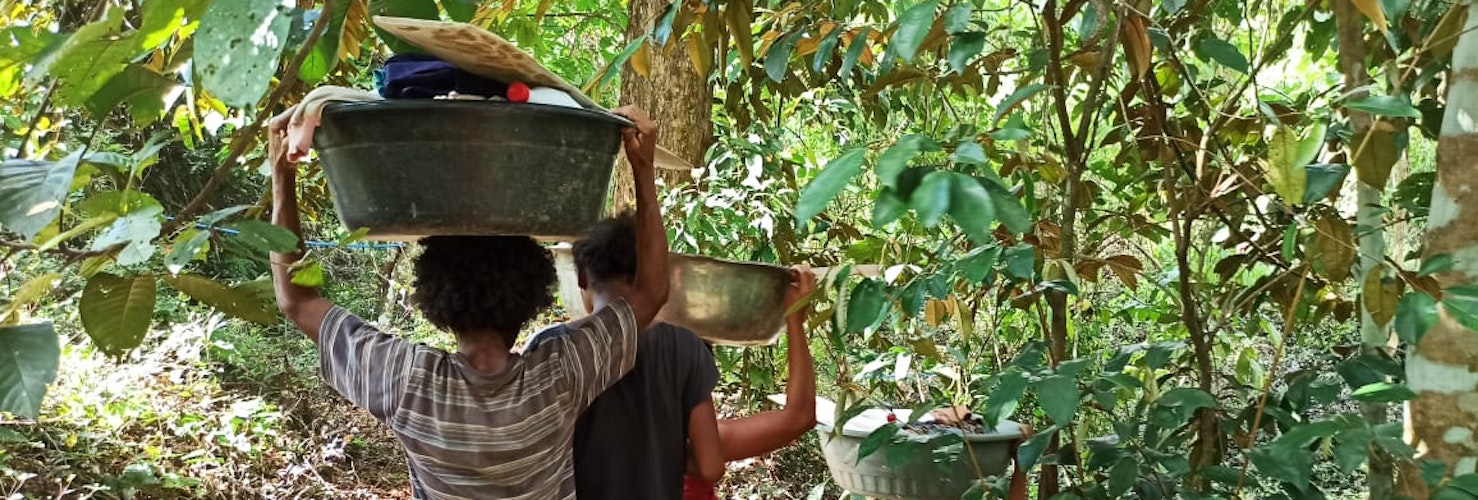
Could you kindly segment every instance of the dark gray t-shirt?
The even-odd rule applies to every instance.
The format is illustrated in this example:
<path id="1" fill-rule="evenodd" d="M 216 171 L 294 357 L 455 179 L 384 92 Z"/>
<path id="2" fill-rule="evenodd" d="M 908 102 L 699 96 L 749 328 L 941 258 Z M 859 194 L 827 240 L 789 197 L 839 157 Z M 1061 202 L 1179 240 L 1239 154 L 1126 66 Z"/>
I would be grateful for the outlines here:
<path id="1" fill-rule="evenodd" d="M 631 371 L 594 400 L 577 421 L 573 444 L 577 499 L 582 500 L 617 499 L 682 499 L 686 457 L 686 440 L 690 412 L 696 405 L 708 401 L 719 377 L 710 347 L 689 330 L 659 322 L 640 334 L 635 365 Z M 571 333 L 568 326 L 556 325 L 535 335 L 524 349 L 526 353 L 536 351 L 544 343 Z"/>

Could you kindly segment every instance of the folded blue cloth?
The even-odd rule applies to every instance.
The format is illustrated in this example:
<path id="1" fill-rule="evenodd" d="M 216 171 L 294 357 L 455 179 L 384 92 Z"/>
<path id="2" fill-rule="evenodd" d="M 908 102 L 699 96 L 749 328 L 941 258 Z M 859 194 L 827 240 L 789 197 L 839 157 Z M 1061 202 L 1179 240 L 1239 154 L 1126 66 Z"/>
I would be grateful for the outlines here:
<path id="1" fill-rule="evenodd" d="M 387 99 L 416 98 L 434 98 L 454 92 L 465 95 L 475 95 L 485 97 L 506 97 L 507 87 L 506 83 L 489 80 L 467 72 L 433 56 L 422 54 L 401 54 L 390 58 L 381 69 L 375 71 L 374 76 L 376 87 L 381 96 Z"/>

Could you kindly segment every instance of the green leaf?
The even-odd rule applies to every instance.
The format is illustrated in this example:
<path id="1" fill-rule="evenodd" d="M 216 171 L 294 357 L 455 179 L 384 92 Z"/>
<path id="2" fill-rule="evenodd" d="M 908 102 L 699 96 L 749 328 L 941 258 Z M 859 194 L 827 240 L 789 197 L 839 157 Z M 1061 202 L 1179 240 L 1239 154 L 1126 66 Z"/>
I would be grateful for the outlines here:
<path id="1" fill-rule="evenodd" d="M 83 26 L 70 36 L 55 50 L 36 61 L 28 76 L 33 81 L 48 76 L 55 78 L 57 83 L 54 94 L 56 102 L 68 106 L 77 106 L 83 104 L 115 75 L 122 71 L 128 62 L 142 52 L 140 32 L 123 32 L 123 9 L 114 7 L 109 9 L 104 19 Z"/>
<path id="2" fill-rule="evenodd" d="M 966 32 L 952 35 L 947 56 L 949 67 L 953 73 L 963 73 L 969 62 L 984 50 L 986 39 L 986 34 L 981 32 Z"/>
<path id="3" fill-rule="evenodd" d="M 1418 277 L 1423 277 L 1452 269 L 1455 262 L 1452 256 L 1448 254 L 1438 254 L 1426 258 L 1423 261 L 1418 272 Z"/>
<path id="4" fill-rule="evenodd" d="M 137 210 L 117 219 L 93 241 L 91 248 L 96 252 L 117 245 L 122 245 L 123 249 L 117 255 L 118 265 L 130 266 L 147 262 L 156 250 L 151 242 L 161 231 L 160 216 L 162 212 L 162 207 L 145 205 Z"/>
<path id="5" fill-rule="evenodd" d="M 1151 421 L 1163 428 L 1170 429 L 1177 428 L 1186 423 L 1195 413 L 1199 408 L 1214 408 L 1216 404 L 1215 400 L 1210 394 L 1195 388 L 1178 387 L 1163 393 L 1157 401 L 1151 416 Z"/>
<path id="6" fill-rule="evenodd" d="M 1175 16 L 1185 5 L 1187 0 L 1162 0 L 1161 4 L 1163 12 L 1169 16 Z"/>
<path id="7" fill-rule="evenodd" d="M 906 62 L 912 62 L 920 46 L 926 37 L 933 24 L 938 3 L 936 0 L 929 0 L 915 5 L 901 14 L 897 24 L 898 28 L 894 33 L 890 42 L 889 51 Z"/>
<path id="8" fill-rule="evenodd" d="M 979 166 L 983 166 L 988 164 L 988 160 L 985 152 L 982 146 L 973 140 L 958 143 L 953 156 L 955 163 Z"/>
<path id="9" fill-rule="evenodd" d="M 1384 190 L 1388 183 L 1392 169 L 1404 153 L 1403 148 L 1398 142 L 1394 131 L 1374 126 L 1364 134 L 1354 133 L 1349 141 L 1351 150 L 1358 152 L 1353 160 L 1358 180 L 1365 185 Z"/>
<path id="10" fill-rule="evenodd" d="M 1212 34 L 1208 33 L 1196 40 L 1193 49 L 1202 60 L 1212 60 L 1224 66 L 1244 74 L 1249 74 L 1249 64 L 1247 59 L 1237 47 Z"/>
<path id="11" fill-rule="evenodd" d="M 224 226 L 240 233 L 232 240 L 249 248 L 262 252 L 289 253 L 298 250 L 298 237 L 285 228 L 261 220 L 243 220 Z"/>
<path id="12" fill-rule="evenodd" d="M 1298 141 L 1293 160 L 1293 164 L 1301 168 L 1306 166 L 1317 158 L 1325 143 L 1327 124 L 1323 122 L 1316 122 L 1312 126 Z"/>
<path id="13" fill-rule="evenodd" d="M 227 105 L 238 108 L 252 108 L 265 93 L 274 74 L 290 27 L 291 16 L 288 8 L 279 0 L 235 0 L 213 2 L 203 16 L 200 28 L 194 36 L 194 67 L 201 86 Z"/>
<path id="14" fill-rule="evenodd" d="M 1340 470 L 1347 473 L 1354 471 L 1357 467 L 1365 462 L 1369 454 L 1369 447 L 1374 437 L 1368 428 L 1352 428 L 1339 433 L 1337 437 L 1337 443 L 1333 451 L 1336 463 Z"/>
<path id="15" fill-rule="evenodd" d="M 39 418 L 41 405 L 48 385 L 54 381 L 57 373 L 60 350 L 58 338 L 50 322 L 24 325 L 0 327 L 0 413 L 10 413 L 22 418 Z"/>
<path id="16" fill-rule="evenodd" d="M 306 83 L 313 84 L 320 82 L 338 65 L 344 23 L 355 1 L 340 1 L 335 3 L 333 12 L 321 12 L 315 23 L 327 21 L 329 23 L 322 34 L 300 66 L 298 74 L 300 79 Z"/>
<path id="17" fill-rule="evenodd" d="M 938 149 L 938 145 L 931 139 L 925 136 L 917 134 L 911 134 L 901 138 L 878 158 L 875 171 L 881 185 L 891 188 L 898 188 L 898 177 L 906 168 L 908 163 L 924 151 L 933 151 Z"/>
<path id="18" fill-rule="evenodd" d="M 1400 384 L 1393 384 L 1385 382 L 1377 382 L 1359 388 L 1352 393 L 1352 398 L 1358 401 L 1380 403 L 1394 403 L 1407 401 L 1416 397 L 1416 393 L 1407 386 Z"/>
<path id="19" fill-rule="evenodd" d="M 1267 180 L 1273 187 L 1275 192 L 1288 204 L 1295 204 L 1303 199 L 1306 186 L 1306 171 L 1303 166 L 1296 163 L 1299 155 L 1299 141 L 1290 128 L 1279 125 L 1269 142 L 1268 149 L 1268 163 Z"/>
<path id="20" fill-rule="evenodd" d="M 660 19 L 653 27 L 652 38 L 657 46 L 666 46 L 670 38 L 676 14 L 682 7 L 683 4 L 679 2 L 671 2 L 664 8 L 663 13 Z M 471 0 L 475 11 L 477 0 Z"/>
<path id="21" fill-rule="evenodd" d="M 970 26 L 970 22 L 973 12 L 973 8 L 970 2 L 964 1 L 960 1 L 947 8 L 945 15 L 945 29 L 946 33 L 953 35 L 962 33 L 968 30 Z"/>
<path id="22" fill-rule="evenodd" d="M 1367 112 L 1373 115 L 1388 117 L 1399 117 L 1420 119 L 1422 115 L 1410 102 L 1405 96 L 1370 96 L 1363 99 L 1345 102 L 1345 107 L 1351 110 Z"/>
<path id="23" fill-rule="evenodd" d="M 892 441 L 892 439 L 902 429 L 897 423 L 888 423 L 875 430 L 866 437 L 859 445 L 858 450 L 857 461 L 861 461 Z"/>
<path id="24" fill-rule="evenodd" d="M 997 218 L 995 204 L 984 184 L 973 177 L 958 173 L 950 173 L 956 177 L 953 182 L 949 208 L 951 216 L 970 239 L 977 244 L 985 245 L 995 241 L 991 231 L 992 224 Z"/>
<path id="25" fill-rule="evenodd" d="M 1295 453 L 1279 453 L 1267 447 L 1261 447 L 1249 452 L 1249 458 L 1258 471 L 1269 477 L 1280 480 L 1293 486 L 1301 491 L 1308 487 L 1313 468 L 1313 460 L 1312 453 L 1306 450 L 1300 450 Z"/>
<path id="26" fill-rule="evenodd" d="M 68 36 L 45 30 L 35 30 L 30 26 L 14 26 L 0 31 L 0 39 L 7 43 L 0 43 L 0 97 L 9 97 L 21 88 L 27 66 L 44 60 L 57 49 Z"/>
<path id="27" fill-rule="evenodd" d="M 882 227 L 895 221 L 902 217 L 908 210 L 907 202 L 900 197 L 896 192 L 890 189 L 885 188 L 879 194 L 874 207 L 872 220 L 874 227 Z"/>
<path id="28" fill-rule="evenodd" d="M 156 280 L 154 276 L 144 275 L 129 277 L 121 277 L 105 273 L 98 273 L 87 282 L 78 305 L 82 325 L 95 345 L 102 351 L 111 356 L 121 356 L 141 343 L 150 325 L 156 301 Z"/>
<path id="29" fill-rule="evenodd" d="M 860 333 L 877 324 L 882 317 L 887 305 L 887 298 L 886 285 L 877 279 L 865 278 L 854 287 L 849 295 L 846 310 L 846 332 L 851 333 Z"/>
<path id="30" fill-rule="evenodd" d="M 1052 437 L 1059 431 L 1060 427 L 1055 425 L 1035 434 L 1018 448 L 1017 456 L 1021 466 L 1029 470 L 1035 467 L 1051 441 Z"/>
<path id="31" fill-rule="evenodd" d="M 1289 224 L 1285 229 L 1283 237 L 1281 253 L 1283 260 L 1288 261 L 1292 261 L 1294 255 L 1297 249 L 1297 238 L 1299 233 L 1297 224 Z"/>
<path id="32" fill-rule="evenodd" d="M 951 180 L 954 173 L 946 171 L 934 171 L 925 176 L 918 188 L 914 189 L 910 197 L 909 204 L 917 213 L 922 223 L 927 227 L 932 228 L 938 225 L 943 216 L 951 207 L 950 197 L 952 188 Z"/>
<path id="33" fill-rule="evenodd" d="M 1030 231 L 1032 226 L 1032 221 L 1019 199 L 1004 186 L 993 179 L 977 178 L 991 196 L 991 200 L 995 210 L 996 216 L 1003 225 L 1012 233 L 1020 234 Z"/>
<path id="34" fill-rule="evenodd" d="M 290 282 L 296 285 L 311 288 L 319 288 L 323 286 L 324 282 L 324 271 L 320 262 L 307 262 L 306 264 L 296 268 L 293 273 Z M 307 261 L 299 261 L 302 263 Z"/>
<path id="35" fill-rule="evenodd" d="M 184 230 L 175 238 L 171 248 L 165 259 L 166 269 L 172 274 L 177 274 L 189 263 L 201 257 L 209 242 L 210 232 L 193 229 Z"/>
<path id="36" fill-rule="evenodd" d="M 1270 447 L 1280 453 L 1295 453 L 1310 446 L 1314 441 L 1335 435 L 1343 427 L 1340 422 L 1333 420 L 1324 420 L 1295 426 L 1289 429 L 1271 443 Z"/>
<path id="37" fill-rule="evenodd" d="M 1017 106 L 1037 93 L 1052 86 L 1044 84 L 1033 84 L 1019 88 L 1007 97 L 997 106 L 991 122 L 996 124 L 1000 119 Z"/>
<path id="38" fill-rule="evenodd" d="M 370 0 L 368 5 L 371 16 L 401 17 L 430 20 L 439 20 L 440 13 L 434 0 Z M 421 52 L 418 48 L 395 37 L 371 23 L 372 27 L 382 40 L 395 54 L 412 53 Z M 619 63 L 612 66 L 620 68 Z"/>
<path id="39" fill-rule="evenodd" d="M 1316 164 L 1305 167 L 1306 186 L 1303 195 L 1302 203 L 1311 204 L 1325 198 L 1342 184 L 1350 169 L 1348 165 L 1334 164 Z"/>
<path id="40" fill-rule="evenodd" d="M 143 19 L 140 34 L 140 49 L 151 50 L 157 48 L 182 28 L 184 19 L 197 23 L 210 0 L 149 0 L 142 5 Z"/>
<path id="41" fill-rule="evenodd" d="M 1072 422 L 1076 414 L 1080 399 L 1080 395 L 1075 379 L 1061 375 L 1053 375 L 1042 379 L 1035 384 L 1037 396 L 1043 410 L 1055 426 L 1066 426 Z"/>
<path id="42" fill-rule="evenodd" d="M 135 124 L 142 126 L 158 120 L 163 116 L 166 105 L 165 99 L 179 86 L 177 81 L 159 74 L 138 64 L 128 65 L 123 71 L 113 76 L 110 80 L 87 99 L 86 106 L 95 119 L 102 120 L 120 105 L 126 104 Z"/>
<path id="43" fill-rule="evenodd" d="M 1401 300 L 1398 305 L 1394 321 L 1394 329 L 1401 340 L 1411 346 L 1417 345 L 1425 334 L 1438 320 L 1437 302 L 1434 298 L 1423 292 L 1408 292 Z"/>
<path id="44" fill-rule="evenodd" d="M 480 1 L 478 0 L 440 0 L 443 9 L 452 21 L 470 23 L 475 17 Z"/>
<path id="45" fill-rule="evenodd" d="M 770 47 L 765 56 L 764 66 L 767 76 L 773 81 L 777 83 L 783 82 L 786 75 L 790 58 L 794 48 L 803 31 L 795 31 L 782 37 Z"/>
<path id="46" fill-rule="evenodd" d="M 832 59 L 832 55 L 836 48 L 840 40 L 840 36 L 845 30 L 845 26 L 837 25 L 825 36 L 821 40 L 818 44 L 817 52 L 813 55 L 812 70 L 817 73 L 821 72 Z"/>
<path id="47" fill-rule="evenodd" d="M 974 249 L 970 252 L 956 261 L 955 267 L 967 280 L 978 284 L 983 283 L 993 270 L 995 265 L 1001 254 L 1001 248 L 992 245 Z"/>
<path id="48" fill-rule="evenodd" d="M 1021 244 L 1006 250 L 1003 255 L 1007 272 L 1012 276 L 1021 279 L 1029 279 L 1033 278 L 1035 271 L 1035 258 L 1034 247 L 1026 244 Z"/>
<path id="49" fill-rule="evenodd" d="M 35 276 L 29 279 L 14 289 L 7 304 L 0 311 L 0 326 L 4 326 L 13 319 L 18 321 L 18 314 L 22 309 L 39 300 L 54 290 L 61 281 L 61 277 L 59 273 L 52 272 Z"/>
<path id="50" fill-rule="evenodd" d="M 986 424 L 994 427 L 998 426 L 1012 415 L 1017 407 L 1029 384 L 1028 378 L 1019 370 L 1008 370 L 1000 374 L 998 383 L 994 386 L 989 394 L 985 409 L 982 415 Z"/>
<path id="51" fill-rule="evenodd" d="M 1132 488 L 1138 476 L 1139 466 L 1134 456 L 1125 456 L 1120 458 L 1110 470 L 1107 486 L 1107 490 L 1111 498 L 1120 498 Z"/>
<path id="52" fill-rule="evenodd" d="M 830 161 L 801 191 L 796 208 L 796 218 L 802 222 L 808 221 L 823 211 L 828 204 L 861 172 L 861 167 L 866 155 L 866 149 L 856 148 L 848 151 Z"/>
<path id="53" fill-rule="evenodd" d="M 1443 310 L 1467 329 L 1471 331 L 1478 331 L 1478 285 L 1461 285 L 1448 288 L 1444 290 L 1442 304 Z"/>
<path id="54" fill-rule="evenodd" d="M 0 163 L 0 226 L 29 240 L 52 222 L 60 211 L 62 201 L 69 189 L 78 164 L 79 154 L 74 154 L 58 162 L 19 160 L 10 160 Z"/>
<path id="55" fill-rule="evenodd" d="M 844 79 L 848 77 L 858 61 L 862 53 L 867 47 L 867 41 L 871 31 L 871 27 L 863 27 L 853 38 L 846 52 L 841 66 L 839 70 L 838 76 Z"/>
<path id="56" fill-rule="evenodd" d="M 183 274 L 178 276 L 164 276 L 164 280 L 174 288 L 194 299 L 233 317 L 263 325 L 273 325 L 277 323 L 278 315 L 274 305 L 258 299 L 253 293 L 237 288 L 227 286 L 203 276 L 191 274 Z"/>

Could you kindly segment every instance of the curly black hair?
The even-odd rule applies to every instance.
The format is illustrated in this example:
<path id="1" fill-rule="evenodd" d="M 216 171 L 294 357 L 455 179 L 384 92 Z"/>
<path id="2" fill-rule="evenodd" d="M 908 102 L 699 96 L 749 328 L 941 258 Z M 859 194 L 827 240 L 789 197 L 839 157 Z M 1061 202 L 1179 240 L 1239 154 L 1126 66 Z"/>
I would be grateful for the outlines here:
<path id="1" fill-rule="evenodd" d="M 554 301 L 552 289 L 556 276 L 550 252 L 527 236 L 434 236 L 420 240 L 423 251 L 414 263 L 415 281 L 411 301 L 433 325 L 460 335 L 491 330 L 501 334 L 505 343 L 511 347 L 523 326 Z"/>
<path id="2" fill-rule="evenodd" d="M 636 218 L 630 211 L 611 218 L 603 220 L 587 230 L 584 238 L 574 243 L 572 251 L 576 266 L 591 283 L 628 282 L 635 278 L 636 266 Z"/>

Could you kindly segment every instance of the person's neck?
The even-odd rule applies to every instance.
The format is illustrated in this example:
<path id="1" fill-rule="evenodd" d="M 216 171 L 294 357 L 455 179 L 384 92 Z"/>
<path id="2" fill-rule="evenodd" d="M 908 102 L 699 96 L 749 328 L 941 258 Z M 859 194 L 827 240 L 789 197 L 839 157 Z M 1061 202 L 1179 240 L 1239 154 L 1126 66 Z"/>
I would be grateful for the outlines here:
<path id="1" fill-rule="evenodd" d="M 484 332 L 474 335 L 457 335 L 458 351 L 476 371 L 489 375 L 499 374 L 506 370 L 510 354 L 510 347 L 502 340 L 503 336 L 495 332 Z"/>
<path id="2" fill-rule="evenodd" d="M 618 299 L 626 296 L 631 290 L 631 286 L 624 284 L 608 284 L 592 289 L 591 298 L 591 305 L 592 309 L 587 312 L 592 314 Z M 655 317 L 649 324 L 641 326 L 643 330 L 659 322 Z"/>

